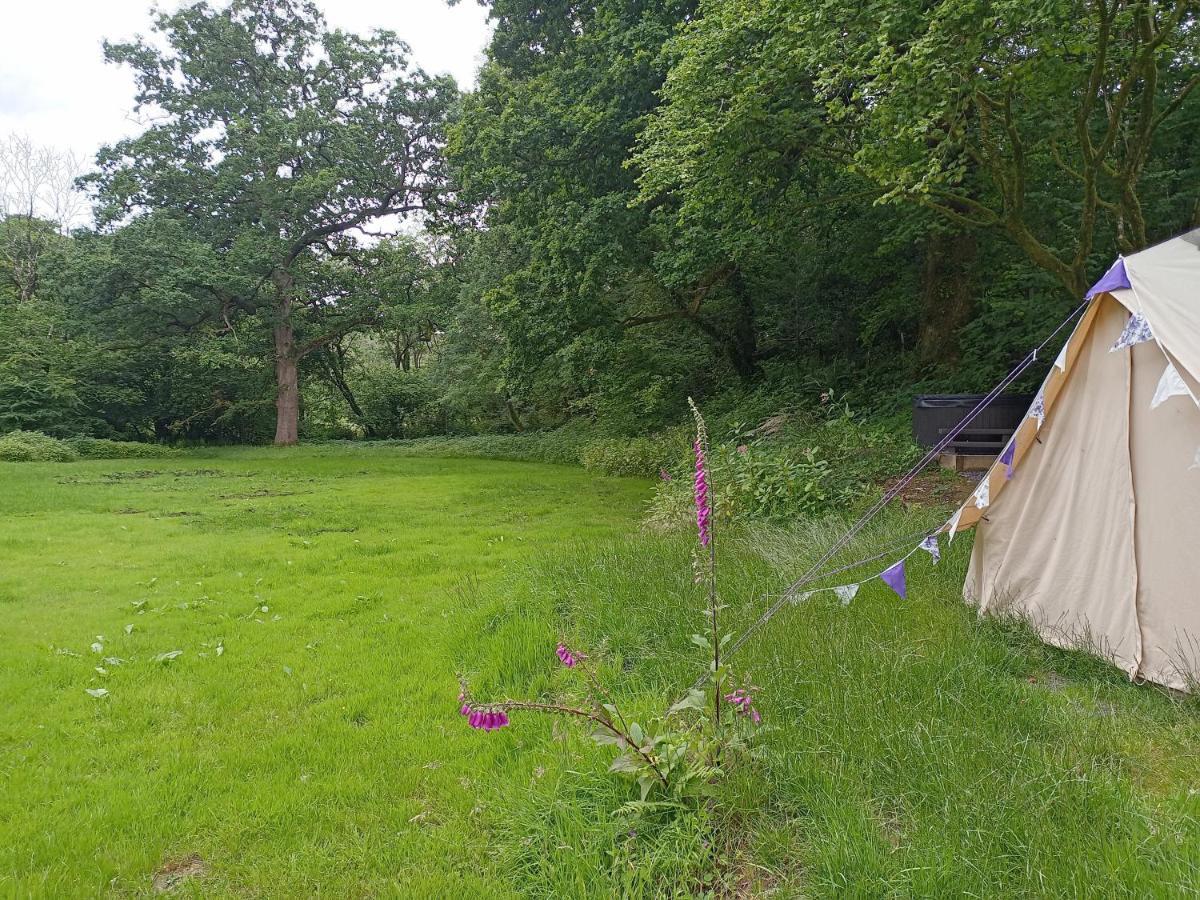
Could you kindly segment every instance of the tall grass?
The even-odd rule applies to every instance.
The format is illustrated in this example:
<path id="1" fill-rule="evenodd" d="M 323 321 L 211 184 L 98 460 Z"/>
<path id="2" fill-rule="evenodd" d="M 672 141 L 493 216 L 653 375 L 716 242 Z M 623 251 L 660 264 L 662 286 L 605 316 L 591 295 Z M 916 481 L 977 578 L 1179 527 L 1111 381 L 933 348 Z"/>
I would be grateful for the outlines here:
<path id="1" fill-rule="evenodd" d="M 970 537 L 951 544 L 938 568 L 922 553 L 909 564 L 909 600 L 902 601 L 878 580 L 866 583 L 848 608 L 825 592 L 784 610 L 746 645 L 732 664 L 753 674 L 768 729 L 762 757 L 734 771 L 710 806 L 696 815 L 633 819 L 618 812 L 627 797 L 620 784 L 602 775 L 607 755 L 569 733 L 548 734 L 535 724 L 527 751 L 543 774 L 518 793 L 497 776 L 492 787 L 503 798 L 499 850 L 527 896 L 651 896 L 780 891 L 785 896 L 1185 896 L 1200 889 L 1200 805 L 1194 781 L 1200 726 L 1195 704 L 1127 683 L 1119 672 L 1086 654 L 1049 649 L 1019 622 L 978 618 L 960 599 Z M 513 572 L 533 606 L 562 615 L 581 642 L 608 646 L 609 676 L 623 703 L 648 712 L 675 699 L 698 673 L 687 639 L 701 622 L 703 603 L 688 575 L 689 536 L 642 535 Z M 722 573 L 728 622 L 748 623 L 828 544 L 840 522 L 827 521 L 725 534 Z M 900 542 L 937 513 L 897 513 L 860 538 L 851 553 Z M 882 570 L 890 559 L 830 581 L 850 580 Z"/>

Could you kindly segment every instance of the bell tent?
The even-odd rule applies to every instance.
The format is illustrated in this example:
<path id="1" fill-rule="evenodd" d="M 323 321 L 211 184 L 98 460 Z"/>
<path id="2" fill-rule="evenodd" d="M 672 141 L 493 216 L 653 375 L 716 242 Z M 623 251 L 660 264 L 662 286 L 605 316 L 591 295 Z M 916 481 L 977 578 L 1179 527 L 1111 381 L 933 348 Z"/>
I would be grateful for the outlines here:
<path id="1" fill-rule="evenodd" d="M 1200 228 L 1119 260 L 1088 294 L 1089 303 L 1006 450 L 943 530 L 951 534 L 973 526 L 977 530 L 963 595 L 984 613 L 1013 612 L 1026 617 L 1047 642 L 1064 647 L 1088 649 L 1113 661 L 1131 676 L 1185 691 L 1200 684 L 1200 402 Z"/>

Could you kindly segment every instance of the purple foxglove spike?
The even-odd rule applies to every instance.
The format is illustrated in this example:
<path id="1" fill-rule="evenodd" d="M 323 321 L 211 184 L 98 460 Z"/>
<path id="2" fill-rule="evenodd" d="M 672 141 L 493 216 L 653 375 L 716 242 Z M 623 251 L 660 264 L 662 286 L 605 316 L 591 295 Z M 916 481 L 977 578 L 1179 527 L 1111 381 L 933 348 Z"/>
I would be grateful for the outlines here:
<path id="1" fill-rule="evenodd" d="M 472 710 L 469 704 L 464 703 L 459 711 L 462 716 L 469 716 Z"/>
<path id="2" fill-rule="evenodd" d="M 468 719 L 469 726 L 473 728 L 479 728 L 482 717 L 482 713 L 473 710 Z"/>
<path id="3" fill-rule="evenodd" d="M 881 573 L 880 578 L 896 593 L 904 600 L 906 596 L 905 561 L 902 559 Z"/>
<path id="4" fill-rule="evenodd" d="M 1015 435 L 1004 450 L 998 460 L 1005 464 L 1006 480 L 1011 479 L 1013 474 L 1013 467 L 1015 451 Z"/>
<path id="5" fill-rule="evenodd" d="M 509 725 L 510 721 L 506 711 L 501 711 L 499 715 L 500 715 L 500 723 L 499 727 L 505 727 Z"/>
<path id="6" fill-rule="evenodd" d="M 1132 287 L 1128 277 L 1123 258 L 1118 258 L 1102 277 L 1089 289 L 1084 299 L 1090 299 L 1098 293 L 1120 289 L 1128 289 Z"/>

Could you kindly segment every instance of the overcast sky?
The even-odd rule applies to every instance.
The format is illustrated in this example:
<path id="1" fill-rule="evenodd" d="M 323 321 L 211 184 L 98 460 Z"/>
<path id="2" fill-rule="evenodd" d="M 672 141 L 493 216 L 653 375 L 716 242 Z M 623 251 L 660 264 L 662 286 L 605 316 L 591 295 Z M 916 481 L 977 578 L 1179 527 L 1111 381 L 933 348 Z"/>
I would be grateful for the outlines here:
<path id="1" fill-rule="evenodd" d="M 101 40 L 121 40 L 149 31 L 151 0 L 24 0 L 4 3 L 0 29 L 0 137 L 13 133 L 29 136 L 36 143 L 71 149 L 90 159 L 100 146 L 140 131 L 132 113 L 134 86 L 129 70 L 103 62 Z M 375 27 L 391 29 L 411 46 L 415 63 L 431 73 L 451 73 L 463 88 L 472 85 L 489 34 L 485 10 L 470 0 L 451 8 L 442 0 L 316 0 L 332 26 L 362 33 Z M 157 6 L 170 11 L 182 5 L 178 0 L 159 0 Z"/>

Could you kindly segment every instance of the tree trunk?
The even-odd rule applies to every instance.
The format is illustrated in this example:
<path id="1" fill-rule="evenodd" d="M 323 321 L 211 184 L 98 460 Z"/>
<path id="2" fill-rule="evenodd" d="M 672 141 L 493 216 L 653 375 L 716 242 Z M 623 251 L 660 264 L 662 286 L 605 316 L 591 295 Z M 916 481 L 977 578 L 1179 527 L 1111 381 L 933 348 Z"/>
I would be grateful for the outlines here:
<path id="1" fill-rule="evenodd" d="M 950 233 L 935 231 L 927 237 L 925 259 L 921 285 L 921 314 L 917 342 L 917 351 L 921 363 L 956 364 L 960 357 L 959 334 L 970 318 L 974 305 L 974 288 L 972 272 L 977 256 L 977 241 L 974 232 L 962 231 Z"/>
<path id="2" fill-rule="evenodd" d="M 734 273 L 730 285 L 737 302 L 734 320 L 727 351 L 731 363 L 739 378 L 744 381 L 755 380 L 761 373 L 758 360 L 757 329 L 753 299 L 749 291 L 742 273 L 739 271 Z"/>
<path id="3" fill-rule="evenodd" d="M 700 315 L 690 316 L 688 320 L 699 330 L 706 335 L 717 349 L 724 354 L 739 380 L 747 382 L 756 380 L 761 374 L 758 358 L 757 331 L 753 301 L 741 272 L 735 272 L 729 282 L 729 289 L 732 295 L 734 306 L 728 319 L 720 324 L 714 324 Z"/>
<path id="4" fill-rule="evenodd" d="M 332 348 L 324 348 L 326 368 L 331 382 L 346 402 L 352 413 L 361 424 L 367 437 L 374 436 L 375 431 L 361 406 L 358 402 L 345 376 L 345 363 L 344 352 L 340 344 L 335 342 Z"/>
<path id="5" fill-rule="evenodd" d="M 290 273 L 278 269 L 272 279 L 275 285 L 277 294 L 276 321 L 273 329 L 275 350 L 277 425 L 274 443 L 278 446 L 295 445 L 298 441 L 299 397 L 298 362 L 294 331 L 291 319 L 292 291 L 294 280 Z"/>

